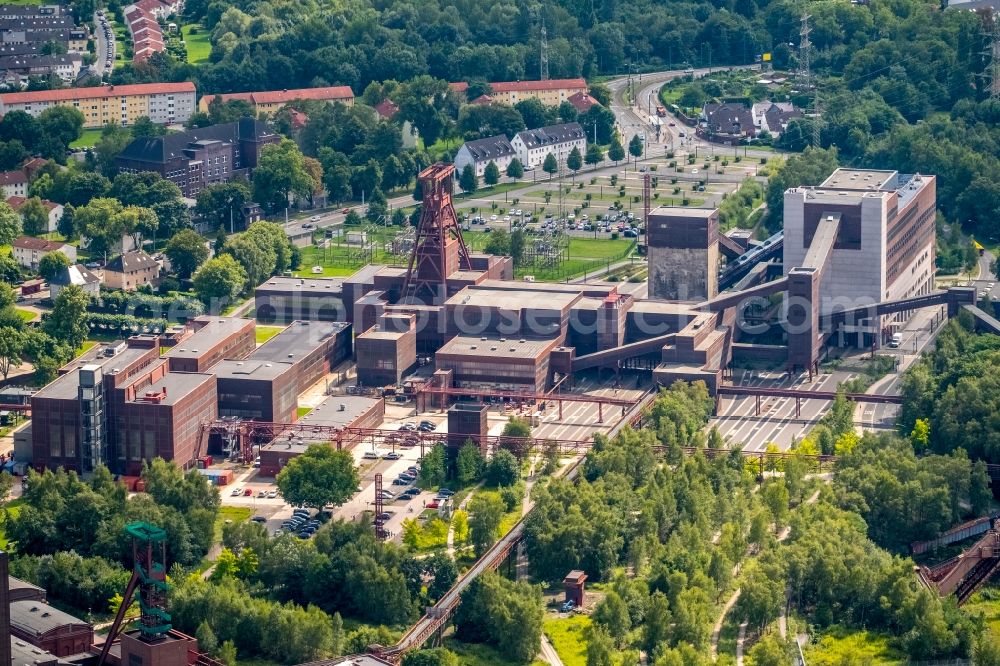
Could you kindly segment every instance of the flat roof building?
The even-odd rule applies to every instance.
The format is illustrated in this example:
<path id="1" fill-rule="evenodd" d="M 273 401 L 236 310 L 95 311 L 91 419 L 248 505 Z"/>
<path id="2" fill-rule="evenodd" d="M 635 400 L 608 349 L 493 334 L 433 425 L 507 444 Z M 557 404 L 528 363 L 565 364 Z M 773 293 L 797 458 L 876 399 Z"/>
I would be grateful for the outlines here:
<path id="1" fill-rule="evenodd" d="M 298 423 L 332 428 L 349 429 L 371 429 L 378 428 L 384 419 L 385 407 L 384 398 L 338 395 L 329 397 L 300 419 Z M 345 432 L 337 439 L 327 432 L 315 433 L 293 432 L 280 436 L 260 450 L 260 474 L 264 476 L 276 476 L 285 465 L 293 458 L 304 453 L 309 446 L 316 443 L 327 443 L 344 448 L 352 447 L 363 439 L 358 433 Z"/>
<path id="2" fill-rule="evenodd" d="M 933 290 L 935 273 L 935 243 L 936 177 L 921 174 L 909 175 L 887 170 L 837 169 L 820 186 L 790 188 L 784 195 L 784 270 L 786 274 L 798 267 L 805 266 L 808 251 L 822 222 L 832 218 L 839 223 L 829 262 L 820 282 L 818 293 L 820 314 L 886 301 L 898 300 L 926 294 Z M 873 334 L 883 342 L 909 317 L 908 311 L 880 317 L 878 322 L 844 324 L 841 332 L 859 334 L 859 346 L 870 347 Z"/>
<path id="3" fill-rule="evenodd" d="M 256 347 L 256 326 L 254 320 L 227 317 L 199 316 L 189 322 L 180 337 L 180 341 L 164 355 L 172 372 L 204 372 L 224 359 L 239 359 L 253 352 Z"/>
<path id="4" fill-rule="evenodd" d="M 647 221 L 646 241 L 649 270 L 649 297 L 653 299 L 703 301 L 714 297 L 718 291 L 719 234 L 718 221 L 718 208 L 704 209 L 684 207 L 661 206 L 652 210 Z"/>
<path id="5" fill-rule="evenodd" d="M 352 354 L 352 326 L 345 322 L 312 322 L 296 321 L 242 360 L 225 360 L 212 369 L 218 380 L 218 400 L 220 416 L 233 416 L 271 422 L 293 422 L 297 419 L 298 394 L 319 380 Z"/>
<path id="6" fill-rule="evenodd" d="M 509 338 L 493 334 L 477 336 L 457 335 L 444 344 L 435 354 L 435 367 L 439 370 L 451 370 L 455 386 L 467 388 L 488 388 L 535 391 L 544 391 L 549 381 L 549 358 L 553 349 L 561 345 L 563 337 L 537 338 Z"/>

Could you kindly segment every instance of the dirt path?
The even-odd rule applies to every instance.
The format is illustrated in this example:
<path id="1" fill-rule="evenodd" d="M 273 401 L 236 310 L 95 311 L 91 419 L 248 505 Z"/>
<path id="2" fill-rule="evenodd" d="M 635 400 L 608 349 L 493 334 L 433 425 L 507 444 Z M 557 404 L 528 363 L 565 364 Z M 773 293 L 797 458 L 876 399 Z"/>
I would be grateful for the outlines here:
<path id="1" fill-rule="evenodd" d="M 711 656 L 713 661 L 717 660 L 718 652 L 718 644 L 725 617 L 738 600 L 741 591 L 738 587 L 726 602 L 721 611 L 713 628 L 711 640 Z M 737 662 L 738 666 L 742 664 L 742 646 L 745 633 L 745 623 L 740 626 L 740 637 L 737 642 Z M 790 526 L 784 526 L 777 535 L 777 541 L 782 542 L 787 539 L 790 534 Z M 786 623 L 785 613 L 783 608 L 779 621 L 779 628 L 783 638 L 786 632 Z M 821 494 L 818 488 L 802 505 L 814 504 Z"/>

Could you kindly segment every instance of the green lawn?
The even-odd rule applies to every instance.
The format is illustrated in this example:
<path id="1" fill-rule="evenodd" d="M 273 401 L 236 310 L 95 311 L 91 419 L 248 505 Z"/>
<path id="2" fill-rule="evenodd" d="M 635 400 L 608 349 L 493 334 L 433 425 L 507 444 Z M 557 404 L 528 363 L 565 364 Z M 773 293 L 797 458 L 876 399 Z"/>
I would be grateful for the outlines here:
<path id="1" fill-rule="evenodd" d="M 561 660 L 565 666 L 586 666 L 587 661 L 586 657 L 588 641 L 586 632 L 591 625 L 590 617 L 585 615 L 572 615 L 566 618 L 545 618 L 542 631 L 548 636 Z"/>
<path id="2" fill-rule="evenodd" d="M 280 326 L 275 326 L 259 325 L 256 326 L 256 344 L 263 344 L 282 331 L 286 327 Z"/>
<path id="3" fill-rule="evenodd" d="M 6 515 L 14 519 L 19 513 L 24 502 L 24 500 L 19 498 L 11 501 L 5 505 Z M 8 545 L 4 527 L 5 523 L 0 520 L 0 548 L 6 549 Z"/>
<path id="4" fill-rule="evenodd" d="M 308 414 L 312 411 L 313 407 L 301 407 L 301 406 L 297 408 L 297 417 L 300 418 Z"/>
<path id="5" fill-rule="evenodd" d="M 201 64 L 208 61 L 211 51 L 212 46 L 209 40 L 209 32 L 198 24 L 190 24 L 182 26 L 182 35 L 185 43 L 187 54 L 187 61 L 192 64 Z M 192 34 L 192 29 L 196 30 L 195 34 Z"/>
<path id="6" fill-rule="evenodd" d="M 444 640 L 444 647 L 456 653 L 460 666 L 523 666 L 523 662 L 515 662 L 507 659 L 495 649 L 488 645 L 467 643 L 461 642 L 452 638 Z M 545 662 L 534 660 L 530 666 L 545 666 Z"/>
<path id="7" fill-rule="evenodd" d="M 842 631 L 832 628 L 826 635 L 822 636 L 816 644 L 810 644 L 804 648 L 805 661 L 811 666 L 837 666 L 843 664 L 866 663 L 884 665 L 893 665 L 906 663 L 905 656 L 890 646 L 890 641 L 888 636 L 865 631 L 852 632 Z"/>
<path id="8" fill-rule="evenodd" d="M 80 149 L 93 147 L 101 137 L 102 132 L 102 128 L 94 128 L 90 129 L 83 129 L 80 137 L 76 140 L 70 143 L 69 146 L 72 149 Z"/>
<path id="9" fill-rule="evenodd" d="M 248 520 L 253 513 L 253 508 L 247 507 L 221 506 L 214 525 L 214 540 L 217 542 L 221 540 L 223 526 L 228 519 L 234 522 L 244 522 Z"/>
<path id="10" fill-rule="evenodd" d="M 21 321 L 26 323 L 32 320 L 37 316 L 36 313 L 31 311 L 20 308 L 14 308 L 17 314 Z"/>
<path id="11" fill-rule="evenodd" d="M 985 627 L 992 633 L 994 640 L 1000 641 L 1000 583 L 994 582 L 975 594 L 963 605 L 962 610 L 970 616 L 982 615 Z"/>
<path id="12" fill-rule="evenodd" d="M 85 353 L 91 349 L 95 346 L 99 344 L 98 341 L 92 340 L 85 340 L 80 347 L 76 349 L 76 356 L 78 357 Z"/>

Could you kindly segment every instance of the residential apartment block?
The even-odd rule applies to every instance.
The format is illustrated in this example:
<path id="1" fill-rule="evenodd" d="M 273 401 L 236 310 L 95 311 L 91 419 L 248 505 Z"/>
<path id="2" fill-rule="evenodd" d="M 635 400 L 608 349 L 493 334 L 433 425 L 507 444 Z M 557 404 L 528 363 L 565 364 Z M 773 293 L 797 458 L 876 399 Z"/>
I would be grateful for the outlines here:
<path id="1" fill-rule="evenodd" d="M 107 124 L 132 125 L 139 117 L 148 116 L 154 123 L 165 124 L 186 123 L 195 109 L 195 85 L 191 82 L 178 82 L 76 88 L 0 94 L 0 115 L 19 110 L 36 117 L 45 109 L 60 106 L 70 106 L 79 110 L 84 114 L 84 128 L 99 128 Z"/>
<path id="2" fill-rule="evenodd" d="M 492 101 L 512 105 L 530 98 L 537 98 L 544 104 L 551 106 L 556 106 L 565 101 L 577 93 L 586 93 L 588 89 L 586 81 L 581 78 L 561 79 L 539 81 L 500 82 L 490 83 Z"/>
<path id="3" fill-rule="evenodd" d="M 350 86 L 330 86 L 326 87 L 283 90 L 220 94 L 203 96 L 199 103 L 199 110 L 207 113 L 211 103 L 217 100 L 223 102 L 234 100 L 242 100 L 248 102 L 253 108 L 255 114 L 272 115 L 286 104 L 297 101 L 308 100 L 317 100 L 326 101 L 330 103 L 339 102 L 349 106 L 353 106 L 354 100 L 354 94 Z"/>
<path id="4" fill-rule="evenodd" d="M 517 156 L 517 152 L 505 135 L 499 135 L 464 143 L 455 155 L 454 162 L 456 173 L 460 174 L 467 165 L 472 165 L 478 178 L 483 178 L 486 166 L 494 161 L 502 174 L 513 159 Z"/>
<path id="5" fill-rule="evenodd" d="M 0 82 L 9 87 L 16 88 L 26 86 L 31 77 L 43 78 L 55 73 L 65 83 L 71 83 L 76 80 L 80 73 L 82 66 L 82 55 L 78 53 L 70 53 L 62 55 L 26 54 L 22 55 L 0 55 Z"/>
<path id="6" fill-rule="evenodd" d="M 0 172 L 0 190 L 6 200 L 12 197 L 26 197 L 29 183 L 28 175 L 21 169 L 9 171 Z"/>
<path id="7" fill-rule="evenodd" d="M 12 254 L 18 265 L 33 270 L 37 268 L 42 257 L 52 252 L 60 252 L 65 255 L 70 262 L 75 263 L 77 258 L 76 247 L 56 241 L 51 241 L 29 236 L 21 236 L 12 241 Z"/>
<path id="8" fill-rule="evenodd" d="M 586 133 L 578 122 L 550 126 L 519 132 L 511 142 L 519 160 L 526 169 L 531 169 L 541 166 L 549 153 L 554 154 L 559 164 L 564 165 L 567 158 L 574 148 L 578 148 L 582 156 L 586 151 Z"/>
<path id="9" fill-rule="evenodd" d="M 258 162 L 262 149 L 267 145 L 280 142 L 280 136 L 262 122 L 249 118 L 245 118 L 238 121 L 151 138 L 135 139 L 116 157 L 119 172 L 139 173 L 148 171 L 157 173 L 176 184 L 186 197 L 193 197 L 206 186 L 229 181 L 236 175 L 249 175 Z"/>

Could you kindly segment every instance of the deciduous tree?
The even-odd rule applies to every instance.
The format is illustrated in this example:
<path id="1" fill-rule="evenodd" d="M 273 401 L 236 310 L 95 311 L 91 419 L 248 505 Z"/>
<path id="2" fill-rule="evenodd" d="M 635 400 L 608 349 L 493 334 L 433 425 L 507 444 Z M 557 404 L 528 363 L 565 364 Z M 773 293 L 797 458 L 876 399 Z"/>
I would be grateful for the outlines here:
<path id="1" fill-rule="evenodd" d="M 319 509 L 328 504 L 341 504 L 350 498 L 356 491 L 359 479 L 351 454 L 346 451 L 337 451 L 327 444 L 313 444 L 302 454 L 291 459 L 276 477 L 276 483 L 286 501 L 296 506 L 309 506 Z"/>

